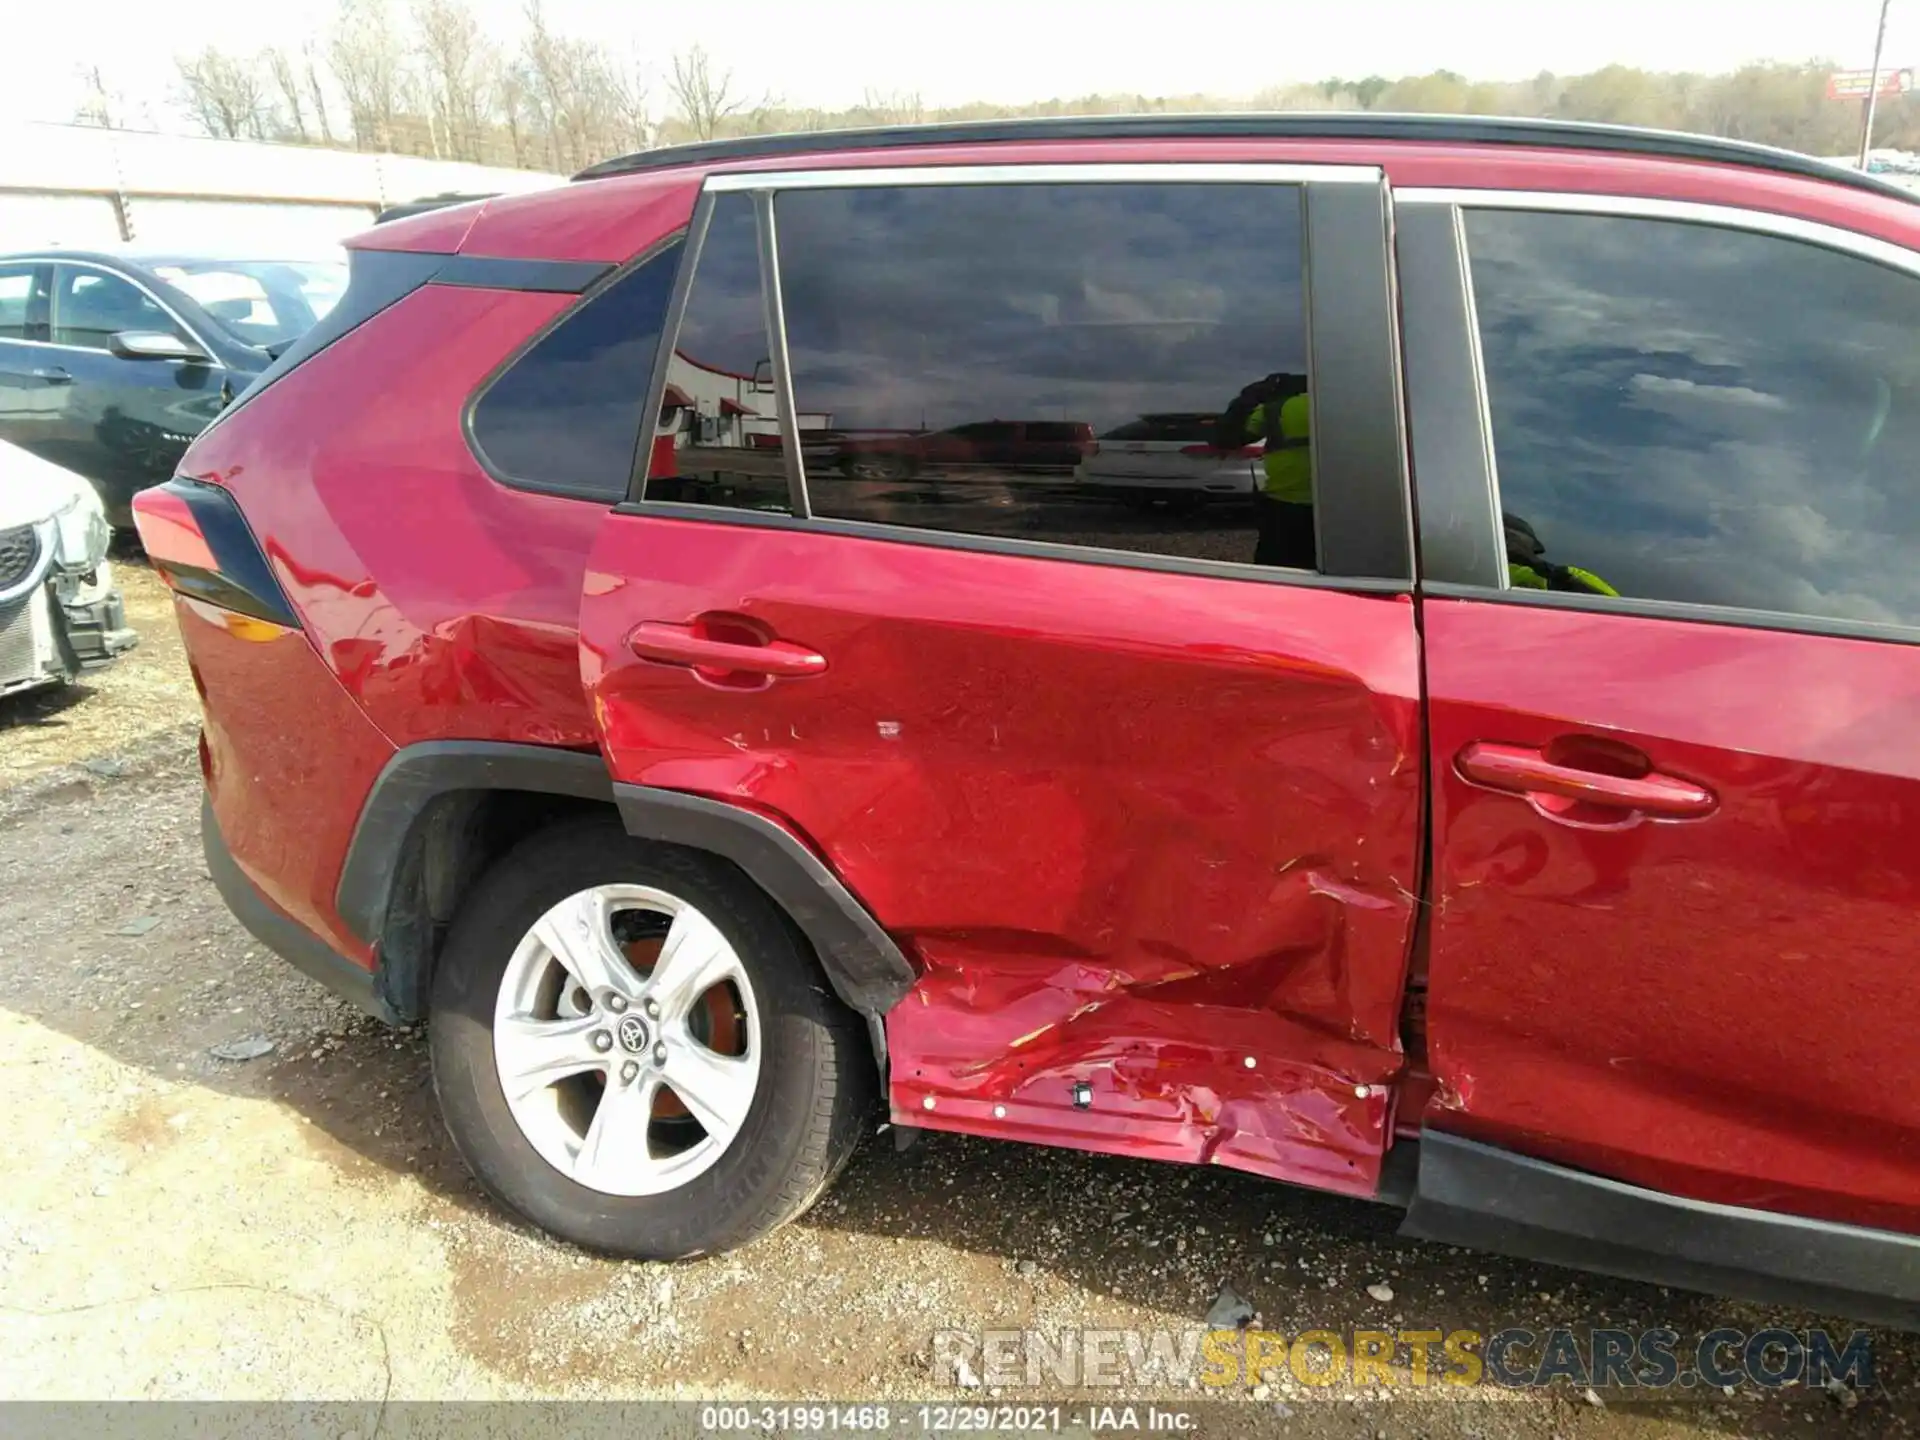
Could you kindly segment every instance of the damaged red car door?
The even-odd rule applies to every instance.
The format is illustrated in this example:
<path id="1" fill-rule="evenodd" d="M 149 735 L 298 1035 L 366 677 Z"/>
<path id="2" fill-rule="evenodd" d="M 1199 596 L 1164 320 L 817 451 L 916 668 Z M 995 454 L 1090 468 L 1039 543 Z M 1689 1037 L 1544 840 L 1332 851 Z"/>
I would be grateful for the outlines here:
<path id="1" fill-rule="evenodd" d="M 1210 1161 L 1352 1194 L 1374 1193 L 1401 1056 L 1397 1025 L 1417 889 L 1422 778 L 1418 638 L 1409 588 L 1380 176 L 1357 167 L 1159 166 L 1153 184 L 1077 164 L 1023 184 L 947 166 L 906 185 L 872 172 L 752 176 L 760 197 L 709 184 L 695 270 L 667 381 L 697 399 L 706 375 L 748 374 L 772 354 L 784 444 L 714 441 L 657 458 L 644 500 L 609 517 L 589 565 L 583 619 L 585 669 L 615 779 L 747 803 L 809 844 L 915 962 L 918 982 L 884 1017 L 896 1121 L 1174 1160 Z M 976 463 L 888 478 L 834 463 L 833 444 L 1014 416 L 1106 431 L 1156 411 L 1219 412 L 1262 376 L 1314 395 L 1319 506 L 1317 554 L 1274 556 L 1260 514 L 1131 506 L 1073 492 L 1071 475 Z"/>

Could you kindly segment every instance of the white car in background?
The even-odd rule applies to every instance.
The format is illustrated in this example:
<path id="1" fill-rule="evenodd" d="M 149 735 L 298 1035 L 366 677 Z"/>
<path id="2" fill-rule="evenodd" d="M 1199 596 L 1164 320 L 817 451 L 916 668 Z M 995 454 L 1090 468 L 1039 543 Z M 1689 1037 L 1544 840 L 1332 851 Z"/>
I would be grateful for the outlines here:
<path id="1" fill-rule="evenodd" d="M 1226 452 L 1213 447 L 1217 415 L 1188 412 L 1144 414 L 1097 437 L 1097 449 L 1075 468 L 1076 485 L 1137 501 L 1165 500 L 1177 506 L 1197 506 L 1209 497 L 1249 499 L 1259 490 L 1263 447 L 1259 442 Z"/>
<path id="2" fill-rule="evenodd" d="M 0 442 L 0 697 L 41 686 L 67 683 L 83 671 L 103 666 L 136 643 L 136 634 L 126 626 L 123 601 L 115 586 L 107 554 L 111 533 L 100 499 L 85 478 L 6 442 Z"/>

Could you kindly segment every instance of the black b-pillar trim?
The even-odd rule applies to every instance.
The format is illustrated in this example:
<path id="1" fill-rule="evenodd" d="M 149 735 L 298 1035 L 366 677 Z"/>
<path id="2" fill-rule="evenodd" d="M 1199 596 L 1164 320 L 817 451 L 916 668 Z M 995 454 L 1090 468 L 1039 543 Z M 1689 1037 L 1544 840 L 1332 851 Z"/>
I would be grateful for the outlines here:
<path id="1" fill-rule="evenodd" d="M 1378 184 L 1310 183 L 1305 186 L 1306 288 L 1314 500 L 1321 573 L 1334 577 L 1374 577 L 1410 581 L 1413 576 L 1413 543 L 1390 240 L 1390 214 L 1384 182 Z"/>

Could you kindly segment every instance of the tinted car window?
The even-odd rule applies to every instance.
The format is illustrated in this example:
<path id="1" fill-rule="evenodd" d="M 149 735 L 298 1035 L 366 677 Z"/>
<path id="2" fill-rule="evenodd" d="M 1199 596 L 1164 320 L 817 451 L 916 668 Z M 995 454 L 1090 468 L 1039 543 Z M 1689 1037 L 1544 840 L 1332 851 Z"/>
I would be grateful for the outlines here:
<path id="1" fill-rule="evenodd" d="M 280 346 L 298 338 L 337 303 L 347 284 L 348 268 L 345 262 L 250 261 L 246 262 L 165 261 L 150 265 L 154 274 L 195 300 L 238 341 L 263 348 Z"/>
<path id="2" fill-rule="evenodd" d="M 32 298 L 36 266 L 28 265 L 0 265 L 0 339 L 14 339 L 45 338 L 29 334 L 28 313 Z"/>
<path id="3" fill-rule="evenodd" d="M 52 322 L 54 343 L 108 351 L 112 335 L 119 332 L 169 333 L 185 340 L 189 339 L 171 315 L 139 287 L 124 278 L 104 272 L 60 266 L 54 288 Z"/>
<path id="4" fill-rule="evenodd" d="M 762 301 L 757 224 L 748 195 L 726 192 L 716 197 L 670 364 L 664 406 L 658 419 L 646 496 L 651 499 L 786 513 L 790 506 Z"/>
<path id="5" fill-rule="evenodd" d="M 1254 502 L 1263 462 L 1240 451 L 1263 424 L 1242 416 L 1233 449 L 1209 448 L 1218 426 L 1195 438 L 1196 452 L 1155 467 L 1102 457 L 1097 437 L 1169 412 L 1219 415 L 1248 387 L 1266 385 L 1275 407 L 1306 390 L 1300 199 L 1296 186 L 1188 184 L 1037 184 L 798 190 L 776 197 L 787 340 L 813 511 L 822 516 L 1222 561 L 1253 562 L 1263 513 Z M 1287 462 L 1306 554 L 1276 563 L 1313 564 L 1305 425 Z"/>
<path id="6" fill-rule="evenodd" d="M 1585 575 L 1627 596 L 1872 621 L 1920 622 L 1920 490 L 1914 472 L 1920 437 L 1920 280 L 1867 260 L 1795 240 L 1672 220 L 1480 211 L 1466 221 L 1513 584 L 1593 590 Z"/>
<path id="7" fill-rule="evenodd" d="M 493 470 L 517 484 L 566 496 L 616 502 L 625 497 L 638 454 L 643 409 L 682 246 L 675 242 L 585 300 L 492 382 L 475 404 L 471 420 L 474 441 Z"/>
<path id="8" fill-rule="evenodd" d="M 1213 436 L 1220 419 L 1217 413 L 1197 413 L 1193 414 L 1150 414 L 1105 432 L 1100 439 L 1126 442 L 1205 442 Z"/>

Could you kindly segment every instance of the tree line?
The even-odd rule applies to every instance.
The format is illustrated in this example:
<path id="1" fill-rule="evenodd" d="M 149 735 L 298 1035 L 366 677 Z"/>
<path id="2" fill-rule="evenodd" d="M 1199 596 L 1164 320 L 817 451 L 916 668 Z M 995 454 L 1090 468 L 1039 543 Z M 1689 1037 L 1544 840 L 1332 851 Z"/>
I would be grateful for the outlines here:
<path id="1" fill-rule="evenodd" d="M 1825 155 L 1845 155 L 1857 146 L 1860 106 L 1826 99 L 1827 63 L 1755 64 L 1724 74 L 1661 73 L 1614 65 L 1575 77 L 1544 73 L 1522 82 L 1477 82 L 1452 72 L 1270 87 L 1250 96 L 1098 94 L 1019 105 L 925 106 L 916 93 L 869 90 L 859 105 L 840 110 L 793 107 L 770 95 L 749 95 L 699 44 L 665 59 L 654 96 L 643 63 L 657 58 L 555 30 L 539 0 L 527 0 L 518 42 L 505 47 L 485 35 L 465 0 L 342 0 L 327 30 L 301 46 L 241 55 L 212 46 L 177 60 L 176 105 L 206 135 L 377 150 L 565 173 L 617 154 L 685 141 L 754 133 L 1004 117 L 1176 112 L 1340 110 L 1530 116 L 1612 122 L 1724 135 Z M 1920 150 L 1920 96 L 1881 102 L 1875 146 Z M 94 73 L 80 119 L 113 123 L 105 88 Z"/>

